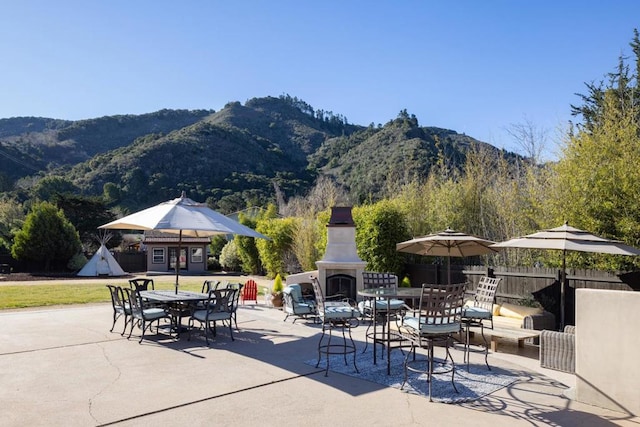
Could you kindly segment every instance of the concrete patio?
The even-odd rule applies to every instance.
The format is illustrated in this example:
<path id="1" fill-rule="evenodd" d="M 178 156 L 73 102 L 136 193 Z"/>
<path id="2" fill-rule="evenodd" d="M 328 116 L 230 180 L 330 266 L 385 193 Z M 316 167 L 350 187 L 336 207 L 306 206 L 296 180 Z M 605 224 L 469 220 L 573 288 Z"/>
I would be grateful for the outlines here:
<path id="1" fill-rule="evenodd" d="M 276 425 L 337 426 L 372 425 L 525 426 L 538 425 L 575 426 L 640 425 L 640 419 L 569 400 L 567 390 L 576 383 L 574 376 L 540 368 L 534 346 L 519 350 L 516 345 L 501 344 L 500 353 L 490 353 L 489 364 L 518 372 L 519 381 L 475 402 L 455 405 L 431 403 L 425 398 L 332 372 L 325 378 L 324 371 L 303 363 L 315 357 L 319 326 L 306 321 L 284 322 L 282 311 L 260 305 L 248 304 L 239 308 L 238 319 L 240 330 L 231 341 L 226 330 L 221 329 L 216 340 L 207 347 L 202 339 L 174 339 L 153 333 L 139 345 L 136 337 L 129 340 L 109 331 L 112 311 L 110 303 L 56 308 L 0 311 L 1 330 L 0 335 L 0 425 L 4 426 L 201 425 Z M 358 327 L 354 336 L 362 347 L 365 327 Z M 453 358 L 462 365 L 462 352 L 456 351 Z M 473 354 L 472 362 L 482 363 L 481 355 Z M 122 327 L 121 318 L 115 326 L 119 333 Z"/>

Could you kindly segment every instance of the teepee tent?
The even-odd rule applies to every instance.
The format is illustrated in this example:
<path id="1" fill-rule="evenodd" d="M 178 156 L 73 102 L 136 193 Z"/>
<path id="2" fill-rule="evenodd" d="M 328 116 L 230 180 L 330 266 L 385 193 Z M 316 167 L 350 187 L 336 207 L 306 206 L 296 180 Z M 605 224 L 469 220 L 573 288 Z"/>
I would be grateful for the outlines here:
<path id="1" fill-rule="evenodd" d="M 106 247 L 105 244 L 108 240 L 110 236 L 105 235 L 104 237 L 100 239 L 101 246 L 100 247 L 93 256 L 77 274 L 79 276 L 99 276 L 103 275 L 112 276 L 122 276 L 127 274 L 121 267 Z"/>

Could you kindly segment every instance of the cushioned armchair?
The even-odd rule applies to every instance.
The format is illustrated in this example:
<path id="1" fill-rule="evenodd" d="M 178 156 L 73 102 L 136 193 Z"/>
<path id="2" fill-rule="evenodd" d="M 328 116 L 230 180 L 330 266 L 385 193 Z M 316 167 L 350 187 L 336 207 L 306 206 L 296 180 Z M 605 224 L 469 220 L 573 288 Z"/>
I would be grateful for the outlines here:
<path id="1" fill-rule="evenodd" d="M 140 344 L 144 337 L 145 331 L 150 330 L 153 322 L 157 322 L 157 331 L 159 331 L 160 320 L 164 319 L 172 321 L 171 315 L 165 308 L 157 307 L 147 307 L 143 305 L 143 301 L 139 291 L 124 288 L 130 306 L 131 314 L 131 328 L 128 337 L 129 339 L 132 334 L 134 323 L 138 324 L 141 330 L 141 334 L 139 342 Z"/>
<path id="2" fill-rule="evenodd" d="M 564 332 L 545 330 L 542 331 L 540 337 L 540 366 L 560 371 L 571 373 L 575 373 L 575 326 L 568 325 L 564 327 Z"/>
<path id="3" fill-rule="evenodd" d="M 131 308 L 128 299 L 125 299 L 124 292 L 122 288 L 118 286 L 110 285 L 106 285 L 110 291 L 113 311 L 113 323 L 110 332 L 113 332 L 116 322 L 119 317 L 123 316 L 124 320 L 124 326 L 121 335 L 124 335 L 127 325 L 131 320 Z"/>
<path id="4" fill-rule="evenodd" d="M 311 300 L 303 298 L 301 288 L 299 284 L 292 284 L 285 287 L 283 291 L 283 309 L 286 314 L 284 321 L 286 321 L 288 317 L 292 315 L 297 317 L 292 321 L 294 322 L 300 318 L 306 319 L 310 316 L 317 320 L 317 312 L 315 302 Z"/>
<path id="5" fill-rule="evenodd" d="M 209 343 L 209 336 L 208 332 L 212 331 L 213 338 L 217 336 L 216 322 L 220 321 L 229 325 L 229 332 L 232 342 L 234 339 L 232 329 L 233 317 L 239 298 L 237 295 L 241 290 L 237 288 L 229 287 L 225 289 L 210 290 L 206 308 L 195 310 L 192 314 L 189 320 L 189 341 L 196 320 L 204 329 L 204 333 L 207 346 Z"/>

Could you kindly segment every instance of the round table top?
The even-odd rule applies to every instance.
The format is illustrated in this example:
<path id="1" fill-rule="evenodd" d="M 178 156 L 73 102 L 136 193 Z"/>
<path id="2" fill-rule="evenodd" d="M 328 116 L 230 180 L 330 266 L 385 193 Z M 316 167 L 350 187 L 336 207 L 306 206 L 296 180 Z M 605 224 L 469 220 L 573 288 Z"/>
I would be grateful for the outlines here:
<path id="1" fill-rule="evenodd" d="M 393 288 L 382 287 L 378 288 L 371 288 L 360 290 L 358 291 L 358 295 L 365 297 L 388 298 L 413 298 L 420 297 L 422 292 L 422 288 L 409 288 L 405 287 Z"/>

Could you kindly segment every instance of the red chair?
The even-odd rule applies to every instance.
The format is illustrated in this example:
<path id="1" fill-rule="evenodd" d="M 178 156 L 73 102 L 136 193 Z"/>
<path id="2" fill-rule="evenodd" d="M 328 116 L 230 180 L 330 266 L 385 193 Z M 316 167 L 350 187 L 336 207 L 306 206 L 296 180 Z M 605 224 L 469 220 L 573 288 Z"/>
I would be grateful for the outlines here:
<path id="1" fill-rule="evenodd" d="M 252 279 L 247 281 L 242 289 L 241 300 L 243 304 L 247 301 L 254 301 L 258 303 L 257 299 L 258 297 L 258 286 L 256 282 Z"/>

